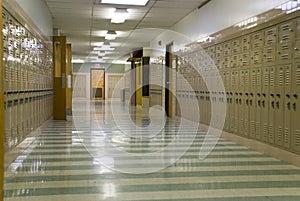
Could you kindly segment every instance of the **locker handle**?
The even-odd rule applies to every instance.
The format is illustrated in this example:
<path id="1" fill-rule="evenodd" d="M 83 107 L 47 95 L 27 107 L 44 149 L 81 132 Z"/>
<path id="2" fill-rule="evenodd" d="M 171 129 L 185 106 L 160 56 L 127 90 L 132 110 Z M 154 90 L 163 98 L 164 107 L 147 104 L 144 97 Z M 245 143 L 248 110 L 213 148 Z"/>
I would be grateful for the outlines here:
<path id="1" fill-rule="evenodd" d="M 250 101 L 250 105 L 252 106 L 253 105 L 253 101 L 251 99 Z"/>
<path id="2" fill-rule="evenodd" d="M 244 94 L 247 96 L 250 94 L 246 93 Z"/>
<path id="3" fill-rule="evenodd" d="M 266 94 L 265 93 L 261 94 L 265 97 L 266 97 Z"/>
<path id="4" fill-rule="evenodd" d="M 260 97 L 260 93 L 259 93 L 256 95 Z"/>
<path id="5" fill-rule="evenodd" d="M 246 105 L 249 105 L 249 100 L 246 100 Z"/>
<path id="6" fill-rule="evenodd" d="M 280 94 L 277 94 L 277 97 L 280 98 Z"/>
<path id="7" fill-rule="evenodd" d="M 285 95 L 287 96 L 285 97 L 290 98 L 290 95 L 288 94 Z"/>
<path id="8" fill-rule="evenodd" d="M 291 102 L 287 103 L 287 106 L 288 110 L 291 110 L 291 103 L 289 103 Z"/>
<path id="9" fill-rule="evenodd" d="M 292 95 L 295 96 L 293 97 L 297 99 L 298 98 L 297 94 Z"/>
<path id="10" fill-rule="evenodd" d="M 278 110 L 279 108 L 279 102 L 276 102 L 276 106 Z"/>
<path id="11" fill-rule="evenodd" d="M 296 103 L 293 103 L 293 110 L 296 111 Z"/>
<path id="12" fill-rule="evenodd" d="M 253 97 L 254 94 L 252 93 L 249 94 Z"/>
<path id="13" fill-rule="evenodd" d="M 273 109 L 275 109 L 275 102 L 273 100 L 271 103 Z"/>
<path id="14" fill-rule="evenodd" d="M 258 104 L 259 108 L 261 105 L 261 101 L 259 99 Z"/>
<path id="15" fill-rule="evenodd" d="M 271 93 L 271 97 L 274 97 L 274 95 L 275 94 Z"/>
<path id="16" fill-rule="evenodd" d="M 262 107 L 265 107 L 265 101 L 262 101 Z"/>

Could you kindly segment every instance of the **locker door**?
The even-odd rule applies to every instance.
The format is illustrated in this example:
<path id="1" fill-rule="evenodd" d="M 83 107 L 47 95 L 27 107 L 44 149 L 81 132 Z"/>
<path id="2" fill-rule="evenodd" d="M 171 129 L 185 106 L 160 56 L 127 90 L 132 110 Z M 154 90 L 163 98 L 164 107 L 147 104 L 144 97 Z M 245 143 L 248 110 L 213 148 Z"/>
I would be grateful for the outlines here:
<path id="1" fill-rule="evenodd" d="M 262 63 L 262 49 L 255 49 L 251 51 L 251 62 L 250 62 L 252 66 L 256 66 Z"/>
<path id="2" fill-rule="evenodd" d="M 250 59 L 249 52 L 245 52 L 241 54 L 240 59 L 240 65 L 241 67 L 245 67 L 249 65 L 250 61 Z"/>
<path id="3" fill-rule="evenodd" d="M 268 46 L 273 46 L 277 44 L 277 39 L 278 31 L 277 27 L 274 27 L 266 29 L 265 34 L 265 44 L 263 45 Z"/>
<path id="4" fill-rule="evenodd" d="M 291 143 L 292 149 L 292 150 L 298 153 L 300 153 L 300 126 L 299 122 L 300 116 L 299 108 L 300 104 L 300 64 L 298 61 L 292 69 L 292 98 L 291 120 L 291 129 L 292 129 L 291 133 L 292 145 Z M 300 24 L 299 19 L 298 22 Z"/>
<path id="5" fill-rule="evenodd" d="M 261 68 L 257 68 L 256 75 L 256 85 L 257 83 L 256 92 L 256 126 L 255 130 L 256 136 L 255 134 L 256 139 L 260 140 L 261 138 L 261 113 L 262 99 L 261 95 L 262 96 L 261 92 L 262 88 L 262 83 L 261 85 L 262 77 L 262 70 Z"/>
<path id="6" fill-rule="evenodd" d="M 257 32 L 253 34 L 252 33 L 251 40 L 252 49 L 262 48 L 264 43 L 264 32 L 260 31 Z"/>
<path id="7" fill-rule="evenodd" d="M 269 103 L 268 105 L 269 99 L 268 101 L 269 95 L 269 67 L 265 67 L 264 69 L 263 67 L 263 73 L 262 78 L 263 80 L 262 85 L 261 104 L 261 137 L 262 141 L 267 142 L 268 142 L 268 125 L 269 127 L 268 111 L 269 107 L 268 109 Z"/>
<path id="8" fill-rule="evenodd" d="M 230 63 L 231 68 L 235 68 L 239 67 L 240 61 L 238 53 L 237 55 L 233 55 L 231 58 L 231 65 Z"/>
<path id="9" fill-rule="evenodd" d="M 228 133 L 230 130 L 230 122 L 231 106 L 232 98 L 230 94 L 231 88 L 231 73 L 230 71 L 226 71 L 226 84 L 225 82 L 226 88 L 227 103 L 226 106 L 227 104 L 226 119 L 226 124 L 228 125 L 226 125 Z"/>
<path id="10" fill-rule="evenodd" d="M 299 40 L 300 38 L 300 19 L 299 17 L 296 21 L 296 39 Z"/>
<path id="11" fill-rule="evenodd" d="M 250 86 L 249 101 L 250 113 L 249 111 L 250 128 L 249 137 L 254 139 L 256 135 L 256 99 L 256 87 L 257 89 L 256 80 L 256 70 L 255 68 L 251 68 L 250 71 Z"/>
<path id="12" fill-rule="evenodd" d="M 283 139 L 284 119 L 284 66 L 280 65 L 276 67 L 276 72 L 275 97 L 275 144 L 282 147 L 283 145 Z"/>
<path id="13" fill-rule="evenodd" d="M 239 135 L 239 125 L 240 121 L 239 116 L 240 102 L 239 91 L 240 85 L 239 87 L 240 79 L 240 73 L 239 71 L 235 71 L 235 87 L 234 92 L 235 100 L 234 104 L 235 104 L 234 108 L 235 106 L 234 118 L 235 118 L 234 122 L 235 124 L 234 129 L 234 133 Z"/>
<path id="14" fill-rule="evenodd" d="M 247 35 L 243 37 L 242 36 L 241 43 L 242 41 L 242 45 L 241 48 L 242 46 L 242 51 L 248 51 L 250 48 L 251 47 L 250 42 L 250 37 L 251 36 Z"/>
<path id="15" fill-rule="evenodd" d="M 244 104 L 244 100 L 245 82 L 245 72 L 244 70 L 240 70 L 239 73 L 240 73 L 239 82 L 238 99 L 238 114 L 239 114 L 238 118 L 239 124 L 239 129 L 238 127 L 239 133 L 237 133 L 241 136 L 244 136 L 245 134 L 244 115 L 245 111 Z"/>
<path id="16" fill-rule="evenodd" d="M 270 144 L 274 144 L 274 126 L 275 118 L 275 82 L 276 84 L 275 75 L 275 68 L 273 65 L 271 68 L 270 66 L 269 72 L 270 76 L 269 77 L 269 116 L 268 114 L 269 120 L 269 128 L 268 133 L 269 135 L 268 140 Z"/>
<path id="17" fill-rule="evenodd" d="M 276 46 L 266 46 L 263 51 L 263 62 L 268 65 L 269 64 L 273 64 L 275 62 L 276 56 L 275 57 L 276 53 Z"/>
<path id="18" fill-rule="evenodd" d="M 235 71 L 231 71 L 231 76 L 230 81 L 231 79 L 230 94 L 230 131 L 231 133 L 235 133 L 235 95 L 234 97 L 235 90 L 234 92 L 235 86 Z"/>
<path id="19" fill-rule="evenodd" d="M 226 57 L 230 56 L 231 54 L 231 42 L 226 42 L 225 44 L 224 42 L 223 51 L 223 56 Z"/>
<path id="20" fill-rule="evenodd" d="M 289 22 L 285 22 L 279 25 L 279 43 L 290 43 L 294 40 L 295 36 L 295 22 L 293 21 L 287 21 Z"/>
<path id="21" fill-rule="evenodd" d="M 300 59 L 300 40 L 297 40 L 294 45 L 294 53 L 293 58 L 296 59 Z"/>
<path id="22" fill-rule="evenodd" d="M 236 39 L 234 40 L 233 40 L 231 44 L 232 48 L 232 50 L 231 54 L 235 55 L 240 53 L 240 39 Z"/>
<path id="23" fill-rule="evenodd" d="M 250 118 L 249 114 L 250 110 L 250 105 L 249 101 L 250 95 L 249 93 L 250 89 L 250 74 L 249 69 L 245 69 L 244 72 L 244 91 L 243 93 L 245 94 L 244 101 L 244 136 L 248 137 L 249 136 L 250 122 Z"/>
<path id="24" fill-rule="evenodd" d="M 291 137 L 291 128 L 290 130 L 291 124 L 291 111 L 292 107 L 291 102 L 291 65 L 286 65 L 284 70 L 285 70 L 285 92 L 285 98 L 284 96 L 285 101 L 285 105 L 284 112 L 285 112 L 284 119 L 285 120 L 284 125 L 284 133 L 283 144 L 285 148 L 290 149 Z"/>

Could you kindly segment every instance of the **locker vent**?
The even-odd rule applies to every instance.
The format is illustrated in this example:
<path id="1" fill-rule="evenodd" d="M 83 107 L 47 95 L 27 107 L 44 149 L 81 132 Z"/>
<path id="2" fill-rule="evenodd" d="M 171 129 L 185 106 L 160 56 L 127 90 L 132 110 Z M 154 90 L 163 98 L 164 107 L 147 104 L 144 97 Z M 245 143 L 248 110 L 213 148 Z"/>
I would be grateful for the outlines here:
<path id="1" fill-rule="evenodd" d="M 264 85 L 267 86 L 269 85 L 269 77 L 267 69 L 265 73 Z"/>
<path id="2" fill-rule="evenodd" d="M 268 135 L 268 124 L 264 124 L 263 133 L 263 135 L 266 139 Z"/>
<path id="3" fill-rule="evenodd" d="M 297 67 L 296 72 L 296 82 L 295 80 L 296 84 L 296 85 L 300 85 L 300 63 Z"/>
<path id="4" fill-rule="evenodd" d="M 269 131 L 268 136 L 269 134 L 269 139 L 270 141 L 274 139 L 274 135 L 273 131 L 274 133 L 273 126 L 274 125 L 269 125 Z"/>
<path id="5" fill-rule="evenodd" d="M 261 76 L 260 72 L 257 72 L 257 86 L 261 86 Z"/>
<path id="6" fill-rule="evenodd" d="M 280 70 L 279 75 L 279 80 L 278 80 L 279 82 L 279 86 L 283 86 L 284 80 L 284 75 L 282 70 Z"/>
<path id="7" fill-rule="evenodd" d="M 289 143 L 289 129 L 287 128 L 285 128 L 284 137 L 284 141 L 285 143 Z"/>
<path id="8" fill-rule="evenodd" d="M 296 130 L 295 133 L 295 144 L 296 146 L 300 146 L 300 130 Z"/>
<path id="9" fill-rule="evenodd" d="M 252 136 L 256 135 L 255 134 L 255 121 L 251 121 L 250 126 L 250 131 Z"/>
<path id="10" fill-rule="evenodd" d="M 273 88 L 274 84 L 274 72 L 272 69 L 270 72 L 270 78 L 269 76 L 270 80 L 270 86 L 272 86 Z"/>
<path id="11" fill-rule="evenodd" d="M 291 76 L 290 78 L 291 74 L 290 76 L 290 71 L 288 68 L 286 71 L 286 76 L 285 83 L 286 85 L 290 85 L 291 83 L 291 78 L 290 80 Z"/>
<path id="12" fill-rule="evenodd" d="M 283 141 L 283 131 L 282 127 L 279 127 L 278 130 L 278 141 L 281 142 Z"/>

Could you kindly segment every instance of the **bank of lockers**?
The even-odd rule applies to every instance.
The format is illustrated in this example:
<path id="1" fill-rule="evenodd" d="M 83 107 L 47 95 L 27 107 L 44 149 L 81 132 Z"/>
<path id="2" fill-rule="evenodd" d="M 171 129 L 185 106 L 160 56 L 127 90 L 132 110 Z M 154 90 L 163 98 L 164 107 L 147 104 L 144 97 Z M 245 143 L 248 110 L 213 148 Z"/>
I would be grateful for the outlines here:
<path id="1" fill-rule="evenodd" d="M 53 77 L 52 54 L 38 38 L 37 38 L 22 25 L 11 15 L 4 9 L 3 12 L 3 25 L 2 30 L 3 34 L 4 58 L 4 77 L 5 125 L 5 150 L 7 151 L 12 149 L 26 137 L 29 133 L 37 128 L 46 120 L 52 116 Z"/>
<path id="2" fill-rule="evenodd" d="M 283 19 L 279 24 L 274 23 L 258 30 L 252 31 L 233 39 L 209 45 L 205 49 L 213 60 L 223 80 L 225 89 L 227 113 L 225 119 L 224 130 L 238 135 L 257 140 L 294 152 L 300 153 L 300 126 L 299 122 L 300 116 L 299 108 L 300 84 L 300 18 L 284 21 Z M 220 102 L 225 100 L 219 94 L 223 92 L 211 91 L 208 90 L 204 81 L 199 76 L 192 79 L 199 79 L 201 83 L 197 84 L 199 93 L 198 100 L 200 109 L 201 123 L 210 124 L 210 109 L 211 103 L 215 101 Z M 184 72 L 184 66 L 178 65 L 179 72 Z M 200 71 L 205 71 L 203 65 L 199 65 Z"/>

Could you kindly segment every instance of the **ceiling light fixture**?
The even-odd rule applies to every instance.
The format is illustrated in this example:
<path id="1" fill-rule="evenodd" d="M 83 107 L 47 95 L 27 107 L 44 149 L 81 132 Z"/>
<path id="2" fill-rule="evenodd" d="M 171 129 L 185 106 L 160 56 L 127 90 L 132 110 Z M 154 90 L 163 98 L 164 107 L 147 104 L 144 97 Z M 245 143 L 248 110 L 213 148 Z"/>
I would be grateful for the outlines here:
<path id="1" fill-rule="evenodd" d="M 106 35 L 105 38 L 107 40 L 115 40 L 117 36 L 117 35 L 116 31 L 109 30 Z"/>
<path id="2" fill-rule="evenodd" d="M 116 8 L 116 9 L 111 20 L 111 23 L 124 23 L 128 17 L 128 12 L 126 8 Z"/>
<path id="3" fill-rule="evenodd" d="M 144 6 L 150 1 L 148 0 L 101 0 L 101 3 L 106 4 L 124 5 L 142 6 Z"/>

